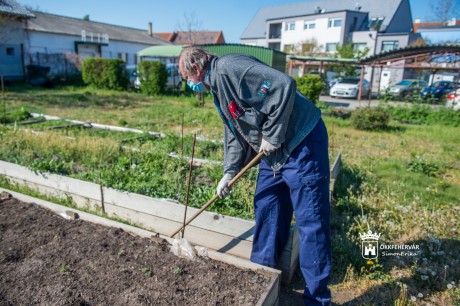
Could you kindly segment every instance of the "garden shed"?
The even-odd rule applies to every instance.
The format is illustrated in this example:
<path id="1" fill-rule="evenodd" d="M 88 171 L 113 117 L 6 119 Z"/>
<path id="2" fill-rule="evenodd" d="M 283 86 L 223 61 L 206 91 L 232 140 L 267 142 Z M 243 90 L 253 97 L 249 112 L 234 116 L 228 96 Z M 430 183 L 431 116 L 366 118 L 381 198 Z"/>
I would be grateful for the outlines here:
<path id="1" fill-rule="evenodd" d="M 270 66 L 284 73 L 286 69 L 286 58 L 287 54 L 273 49 L 257 46 L 253 46 L 241 44 L 208 44 L 206 45 L 201 45 L 200 47 L 218 56 L 221 56 L 232 53 L 237 53 L 250 55 L 256 58 Z"/>
<path id="2" fill-rule="evenodd" d="M 281 52 L 273 49 L 256 46 L 252 46 L 240 44 L 209 44 L 205 45 L 199 45 L 198 47 L 202 48 L 213 54 L 220 56 L 233 53 L 237 53 L 250 55 L 260 60 L 270 66 L 280 71 L 285 72 L 286 64 L 286 53 Z M 168 63 L 174 64 L 177 63 L 177 58 L 182 50 L 186 46 L 174 45 L 169 45 L 167 46 L 155 46 L 149 47 L 138 52 L 139 57 L 143 60 L 148 58 L 162 60 Z"/>

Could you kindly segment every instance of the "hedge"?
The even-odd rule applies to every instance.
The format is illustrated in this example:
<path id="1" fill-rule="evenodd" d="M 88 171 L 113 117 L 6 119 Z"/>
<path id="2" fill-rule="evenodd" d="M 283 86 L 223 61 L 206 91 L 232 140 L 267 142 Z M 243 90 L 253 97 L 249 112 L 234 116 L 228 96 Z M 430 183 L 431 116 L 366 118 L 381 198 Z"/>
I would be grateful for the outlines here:
<path id="1" fill-rule="evenodd" d="M 138 76 L 140 80 L 141 84 L 141 92 L 150 95 L 156 95 L 164 93 L 166 85 L 167 80 L 167 76 L 166 65 L 159 61 L 144 61 L 138 64 Z"/>
<path id="2" fill-rule="evenodd" d="M 82 76 L 85 83 L 101 89 L 122 90 L 127 88 L 129 81 L 129 77 L 126 69 L 125 62 L 120 59 L 86 58 L 83 63 Z"/>
<path id="3" fill-rule="evenodd" d="M 314 103 L 318 102 L 319 98 L 320 95 L 325 85 L 323 81 L 322 81 L 320 77 L 321 76 L 304 74 L 302 77 L 298 78 L 295 79 L 297 84 L 297 88 L 300 92 Z"/>

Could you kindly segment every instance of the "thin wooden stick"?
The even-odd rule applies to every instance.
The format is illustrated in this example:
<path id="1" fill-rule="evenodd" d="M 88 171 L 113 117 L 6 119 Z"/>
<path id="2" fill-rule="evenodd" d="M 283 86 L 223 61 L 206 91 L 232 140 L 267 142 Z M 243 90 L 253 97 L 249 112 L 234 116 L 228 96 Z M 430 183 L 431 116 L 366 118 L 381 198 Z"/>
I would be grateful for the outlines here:
<path id="1" fill-rule="evenodd" d="M 187 187 L 185 203 L 185 207 L 183 223 L 183 227 L 181 236 L 184 237 L 185 233 L 185 227 L 188 205 L 189 201 L 189 197 L 191 181 L 193 166 L 193 162 L 195 150 L 196 134 L 194 134 L 192 146 L 192 153 L 190 162 L 189 167 L 189 172 L 188 176 Z"/>
<path id="2" fill-rule="evenodd" d="M 216 194 L 204 205 L 202 207 L 199 211 L 195 213 L 195 215 L 191 217 L 188 221 L 184 223 L 182 227 L 181 227 L 173 233 L 170 237 L 173 238 L 177 233 L 181 231 L 191 222 L 220 197 Z M 257 156 L 246 165 L 228 184 L 228 187 L 231 187 L 246 171 L 258 163 L 264 155 L 264 153 L 260 152 Z"/>
<path id="3" fill-rule="evenodd" d="M 3 120 L 6 125 L 6 105 L 4 93 L 4 82 L 3 75 L 1 75 L 1 85 L 3 105 Z"/>

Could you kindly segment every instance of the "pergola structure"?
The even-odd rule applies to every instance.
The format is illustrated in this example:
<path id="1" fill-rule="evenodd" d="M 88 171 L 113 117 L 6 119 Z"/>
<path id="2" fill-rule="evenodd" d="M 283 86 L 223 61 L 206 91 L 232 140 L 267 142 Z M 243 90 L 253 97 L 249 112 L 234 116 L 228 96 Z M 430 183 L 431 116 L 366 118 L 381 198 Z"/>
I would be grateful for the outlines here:
<path id="1" fill-rule="evenodd" d="M 438 71 L 457 71 L 460 79 L 460 44 L 452 45 L 439 45 L 417 46 L 409 46 L 405 48 L 390 51 L 370 56 L 359 61 L 355 59 L 342 59 L 322 57 L 294 56 L 289 56 L 289 74 L 292 75 L 294 65 L 301 65 L 302 73 L 305 71 L 305 67 L 319 67 L 320 74 L 323 70 L 324 66 L 332 63 L 342 65 L 354 65 L 361 68 L 361 84 L 364 77 L 364 71 L 366 67 L 371 67 L 371 78 L 370 83 L 373 83 L 374 68 L 401 69 L 420 69 Z M 361 87 L 357 97 L 359 102 L 361 99 Z"/>
<path id="2" fill-rule="evenodd" d="M 453 45 L 437 45 L 415 46 L 409 46 L 405 48 L 390 51 L 378 54 L 362 59 L 359 63 L 361 66 L 361 80 L 363 79 L 365 67 L 371 67 L 371 85 L 374 74 L 373 71 L 375 67 L 384 68 L 406 69 L 407 68 L 414 69 L 433 70 L 434 72 L 447 70 L 452 71 L 457 71 L 460 79 L 460 44 L 455 44 Z M 357 98 L 359 102 L 361 99 L 361 88 Z"/>

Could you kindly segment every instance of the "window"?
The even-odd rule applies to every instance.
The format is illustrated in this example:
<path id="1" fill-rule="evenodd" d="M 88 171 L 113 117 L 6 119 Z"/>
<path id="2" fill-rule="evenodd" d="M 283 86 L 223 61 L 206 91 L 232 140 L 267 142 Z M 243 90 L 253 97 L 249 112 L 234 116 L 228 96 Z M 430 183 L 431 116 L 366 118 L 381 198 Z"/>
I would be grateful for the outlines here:
<path id="1" fill-rule="evenodd" d="M 283 47 L 283 52 L 288 53 L 293 53 L 295 50 L 294 44 L 285 44 Z"/>
<path id="2" fill-rule="evenodd" d="M 354 51 L 361 51 L 361 52 L 365 50 L 367 46 L 367 43 L 353 43 L 352 46 Z"/>
<path id="3" fill-rule="evenodd" d="M 285 25 L 285 31 L 290 31 L 295 30 L 295 22 L 286 22 Z"/>
<path id="4" fill-rule="evenodd" d="M 127 53 L 118 53 L 118 56 L 117 57 L 125 62 L 127 61 Z"/>
<path id="5" fill-rule="evenodd" d="M 280 51 L 281 49 L 281 44 L 279 43 L 269 43 L 268 47 L 275 50 Z"/>
<path id="6" fill-rule="evenodd" d="M 368 27 L 371 29 L 379 30 L 383 22 L 384 18 L 382 17 L 378 18 L 372 18 L 369 20 Z"/>
<path id="7" fill-rule="evenodd" d="M 398 48 L 399 46 L 399 42 L 397 41 L 383 41 L 382 43 L 382 47 L 381 52 L 390 51 Z"/>
<path id="8" fill-rule="evenodd" d="M 13 47 L 7 47 L 6 50 L 6 55 L 9 56 L 14 56 L 15 54 L 14 50 L 15 51 Z"/>
<path id="9" fill-rule="evenodd" d="M 304 30 L 311 29 L 315 29 L 316 27 L 316 23 L 314 22 L 309 22 L 305 21 L 304 24 Z"/>
<path id="10" fill-rule="evenodd" d="M 328 23 L 328 27 L 330 28 L 335 27 L 341 27 L 342 25 L 342 19 L 329 19 Z"/>
<path id="11" fill-rule="evenodd" d="M 326 43 L 326 52 L 335 52 L 337 49 L 337 45 L 339 44 L 335 43 Z"/>

